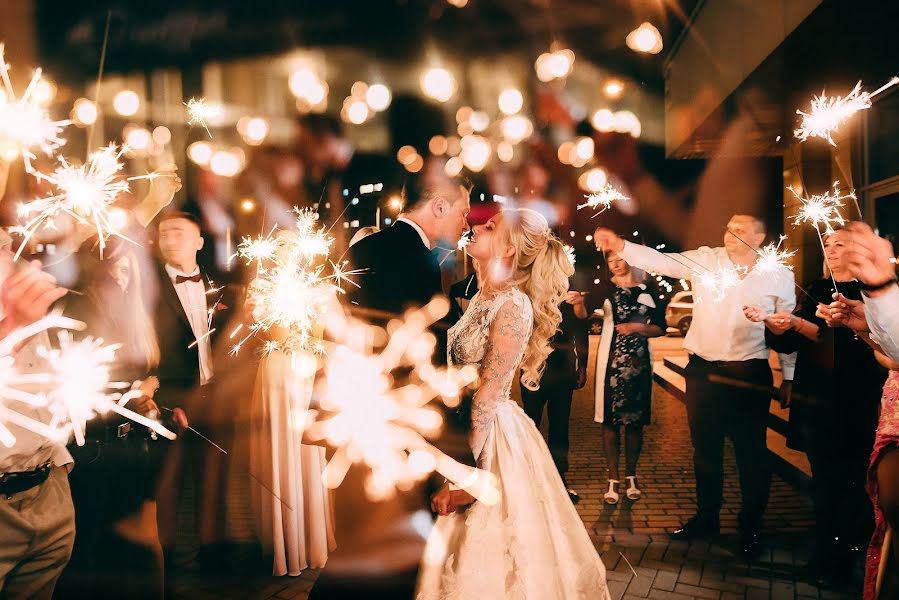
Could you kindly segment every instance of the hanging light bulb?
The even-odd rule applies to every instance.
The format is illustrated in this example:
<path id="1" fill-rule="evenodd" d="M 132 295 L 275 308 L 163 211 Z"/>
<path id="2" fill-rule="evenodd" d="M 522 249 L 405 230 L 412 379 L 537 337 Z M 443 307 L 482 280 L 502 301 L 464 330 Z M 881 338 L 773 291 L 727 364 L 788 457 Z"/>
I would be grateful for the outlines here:
<path id="1" fill-rule="evenodd" d="M 440 68 L 432 68 L 425 72 L 421 80 L 421 88 L 426 95 L 440 102 L 445 102 L 451 99 L 455 93 L 456 87 L 456 83 L 452 75 L 446 69 Z"/>
<path id="2" fill-rule="evenodd" d="M 648 22 L 645 22 L 628 34 L 626 41 L 627 46 L 634 51 L 639 52 L 653 54 L 658 54 L 663 48 L 663 42 L 662 37 L 658 29 Z"/>

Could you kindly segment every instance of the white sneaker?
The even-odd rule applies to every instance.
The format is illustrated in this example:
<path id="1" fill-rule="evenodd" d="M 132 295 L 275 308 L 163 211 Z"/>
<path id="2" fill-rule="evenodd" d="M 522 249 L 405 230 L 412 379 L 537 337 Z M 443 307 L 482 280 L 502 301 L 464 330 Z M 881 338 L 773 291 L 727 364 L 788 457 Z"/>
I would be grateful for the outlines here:
<path id="1" fill-rule="evenodd" d="M 637 488 L 636 483 L 636 476 L 626 476 L 626 478 L 629 482 L 629 486 L 626 491 L 627 498 L 633 501 L 638 501 L 641 497 L 641 491 Z"/>
<path id="2" fill-rule="evenodd" d="M 605 493 L 603 498 L 606 503 L 610 505 L 614 505 L 618 503 L 620 499 L 620 497 L 617 491 L 617 487 L 620 481 L 618 480 L 609 479 L 609 490 Z"/>

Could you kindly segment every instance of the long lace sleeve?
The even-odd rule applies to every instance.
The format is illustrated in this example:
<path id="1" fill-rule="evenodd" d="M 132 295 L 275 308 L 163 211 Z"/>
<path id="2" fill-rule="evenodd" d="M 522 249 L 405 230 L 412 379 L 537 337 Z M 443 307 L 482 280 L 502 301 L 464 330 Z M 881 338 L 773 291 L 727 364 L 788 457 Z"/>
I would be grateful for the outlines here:
<path id="1" fill-rule="evenodd" d="M 472 400 L 470 443 L 473 454 L 479 467 L 487 468 L 490 457 L 481 452 L 492 427 L 494 414 L 498 403 L 505 400 L 509 397 L 512 381 L 516 373 L 531 331 L 532 319 L 530 308 L 517 297 L 497 301 L 501 302 L 489 324 L 485 353 L 480 365 L 480 384 Z"/>

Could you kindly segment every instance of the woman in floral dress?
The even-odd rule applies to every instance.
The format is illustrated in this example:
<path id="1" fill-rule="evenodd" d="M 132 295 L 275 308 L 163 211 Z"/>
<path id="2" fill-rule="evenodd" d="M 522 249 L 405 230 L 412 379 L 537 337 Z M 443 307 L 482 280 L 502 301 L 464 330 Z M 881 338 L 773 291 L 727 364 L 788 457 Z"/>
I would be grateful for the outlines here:
<path id="1" fill-rule="evenodd" d="M 602 334 L 597 354 L 596 381 L 595 421 L 603 424 L 603 440 L 606 459 L 609 469 L 609 489 L 603 497 L 608 504 L 617 504 L 620 498 L 618 488 L 621 481 L 619 463 L 621 425 L 625 430 L 625 478 L 628 482 L 627 498 L 638 501 L 642 494 L 636 483 L 636 469 L 643 441 L 643 427 L 651 422 L 652 364 L 648 339 L 665 333 L 664 310 L 657 288 L 644 280 L 642 272 L 634 269 L 615 253 L 608 253 L 607 260 L 612 276 L 610 289 L 604 304 L 604 320 Z"/>

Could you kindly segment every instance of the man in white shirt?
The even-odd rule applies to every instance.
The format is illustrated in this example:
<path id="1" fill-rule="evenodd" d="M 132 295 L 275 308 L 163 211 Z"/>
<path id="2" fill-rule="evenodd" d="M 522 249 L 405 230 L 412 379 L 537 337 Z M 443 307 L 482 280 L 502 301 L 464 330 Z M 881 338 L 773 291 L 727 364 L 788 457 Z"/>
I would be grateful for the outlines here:
<path id="1" fill-rule="evenodd" d="M 770 487 L 766 435 L 770 397 L 767 393 L 712 382 L 709 377 L 717 376 L 761 386 L 770 386 L 772 382 L 763 324 L 750 322 L 743 314 L 742 306 L 759 306 L 769 313 L 792 311 L 796 305 L 793 276 L 786 267 L 770 274 L 753 269 L 758 257 L 757 253 L 766 236 L 765 226 L 759 219 L 745 215 L 734 215 L 729 221 L 723 247 L 703 247 L 692 251 L 668 254 L 625 241 L 610 230 L 599 228 L 594 235 L 599 250 L 615 252 L 632 266 L 661 275 L 690 280 L 696 300 L 692 323 L 683 345 L 691 355 L 686 371 L 686 403 L 694 451 L 697 497 L 697 514 L 671 534 L 674 539 L 694 539 L 718 534 L 723 488 L 723 445 L 726 435 L 732 439 L 738 464 L 743 505 L 740 517 L 741 542 L 744 554 L 752 559 L 761 552 L 761 529 Z M 792 381 L 795 356 L 781 356 L 784 381 Z M 733 285 L 724 290 L 709 277 L 717 273 L 730 274 Z"/>
<path id="2" fill-rule="evenodd" d="M 58 579 L 70 558 L 75 536 L 74 512 L 68 479 L 73 460 L 64 445 L 12 424 L 5 423 L 17 440 L 10 448 L 0 443 L 0 596 L 7 598 L 27 598 L 50 599 Z M 31 263 L 15 272 L 9 238 L 4 231 L 0 243 L 0 340 L 16 328 L 29 325 L 47 314 L 49 307 L 67 292 L 56 285 L 53 277 L 41 271 L 37 264 Z M 16 368 L 24 374 L 46 370 L 36 350 L 39 345 L 50 346 L 46 332 L 27 340 L 15 354 Z M 51 415 L 44 409 L 27 408 L 23 405 L 15 408 L 21 412 L 28 411 L 31 417 L 48 423 Z"/>

